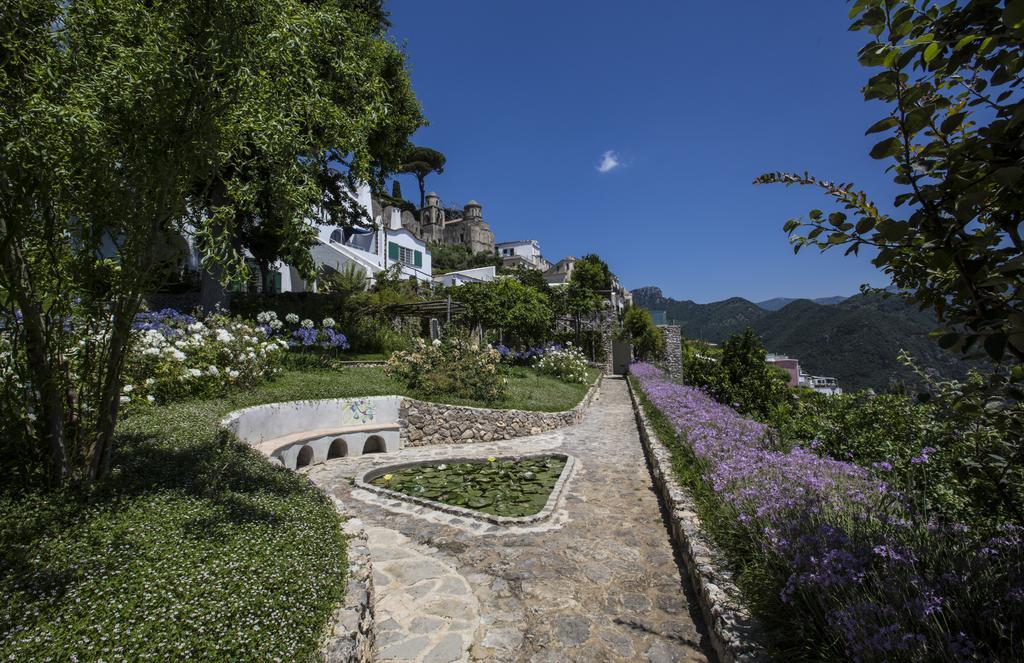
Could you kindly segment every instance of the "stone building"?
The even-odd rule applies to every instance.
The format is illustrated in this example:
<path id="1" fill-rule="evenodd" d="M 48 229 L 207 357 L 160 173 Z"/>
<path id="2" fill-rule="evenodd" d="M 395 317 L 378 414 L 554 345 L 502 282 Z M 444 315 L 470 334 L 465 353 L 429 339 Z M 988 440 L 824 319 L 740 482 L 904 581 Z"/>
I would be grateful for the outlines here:
<path id="1" fill-rule="evenodd" d="M 436 193 L 432 192 L 426 195 L 426 205 L 415 214 L 406 210 L 401 213 L 401 222 L 404 227 L 428 244 L 434 242 L 447 245 L 459 245 L 467 247 L 474 254 L 482 252 L 495 254 L 495 239 L 489 225 L 483 218 L 481 205 L 473 200 L 466 204 L 460 215 L 442 207 L 440 199 Z"/>

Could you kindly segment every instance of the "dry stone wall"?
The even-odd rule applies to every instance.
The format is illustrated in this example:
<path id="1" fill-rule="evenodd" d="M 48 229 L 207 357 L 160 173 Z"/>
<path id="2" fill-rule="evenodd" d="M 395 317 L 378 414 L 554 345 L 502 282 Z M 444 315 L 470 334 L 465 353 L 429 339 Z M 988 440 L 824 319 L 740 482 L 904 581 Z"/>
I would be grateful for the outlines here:
<path id="1" fill-rule="evenodd" d="M 681 343 L 681 330 L 680 326 L 674 325 L 658 325 L 664 334 L 665 346 L 665 356 L 664 360 L 665 368 L 673 379 L 680 380 L 683 375 L 683 367 Z"/>
<path id="2" fill-rule="evenodd" d="M 346 506 L 336 496 L 327 493 L 340 515 L 346 519 L 342 529 L 349 538 L 347 551 L 348 579 L 343 603 L 333 613 L 328 629 L 316 659 L 325 663 L 363 663 L 371 660 L 375 636 L 373 604 L 373 567 L 366 533 L 361 521 L 353 517 Z"/>
<path id="3" fill-rule="evenodd" d="M 554 429 L 578 423 L 586 409 L 599 390 L 601 380 L 600 376 L 580 403 L 571 410 L 560 412 L 540 412 L 516 410 L 505 410 L 446 405 L 404 398 L 400 405 L 401 442 L 403 447 L 414 447 L 494 441 L 539 434 Z"/>

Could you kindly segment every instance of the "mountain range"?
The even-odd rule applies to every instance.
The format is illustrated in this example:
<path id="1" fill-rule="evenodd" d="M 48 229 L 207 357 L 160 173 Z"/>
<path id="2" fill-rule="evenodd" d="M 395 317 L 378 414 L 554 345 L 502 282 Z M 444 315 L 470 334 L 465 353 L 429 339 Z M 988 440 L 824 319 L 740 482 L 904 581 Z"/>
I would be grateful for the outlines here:
<path id="1" fill-rule="evenodd" d="M 757 306 L 769 311 L 776 311 L 797 300 L 797 298 L 790 298 L 778 297 L 756 303 Z M 840 303 L 848 298 L 844 296 L 827 297 L 811 299 L 812 302 L 824 305 L 832 305 Z"/>
<path id="2" fill-rule="evenodd" d="M 704 304 L 665 297 L 659 287 L 644 287 L 632 291 L 635 304 L 651 310 L 665 310 L 668 321 L 681 326 L 683 337 L 718 342 L 750 326 L 760 335 L 768 351 L 799 359 L 802 369 L 810 374 L 836 377 L 845 391 L 869 388 L 882 391 L 897 381 L 913 385 L 919 381 L 897 358 L 901 349 L 910 353 L 920 367 L 946 377 L 962 378 L 973 364 L 941 348 L 929 335 L 937 325 L 933 316 L 894 297 L 860 294 L 847 298 L 827 298 L 824 302 L 801 299 L 787 301 L 776 309 L 769 308 L 781 299 L 756 304 L 740 297 Z"/>

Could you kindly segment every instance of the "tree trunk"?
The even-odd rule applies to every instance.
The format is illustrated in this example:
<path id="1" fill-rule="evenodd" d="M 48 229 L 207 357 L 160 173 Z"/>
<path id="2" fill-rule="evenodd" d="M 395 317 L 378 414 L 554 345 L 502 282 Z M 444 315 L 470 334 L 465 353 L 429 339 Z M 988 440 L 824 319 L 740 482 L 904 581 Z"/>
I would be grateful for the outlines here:
<path id="1" fill-rule="evenodd" d="M 417 177 L 419 187 L 420 195 L 420 209 L 423 209 L 425 206 L 425 176 L 417 173 L 416 177 Z"/>
<path id="2" fill-rule="evenodd" d="M 38 396 L 39 414 L 44 444 L 49 450 L 50 481 L 58 485 L 64 484 L 70 476 L 70 459 L 64 425 L 66 412 L 61 387 L 58 380 L 60 359 L 47 356 L 49 335 L 45 311 L 32 289 L 32 281 L 19 247 L 9 234 L 6 221 L 0 216 L 0 237 L 4 238 L 0 255 L 0 267 L 3 271 L 11 296 L 21 311 L 26 337 L 26 351 L 31 383 Z"/>

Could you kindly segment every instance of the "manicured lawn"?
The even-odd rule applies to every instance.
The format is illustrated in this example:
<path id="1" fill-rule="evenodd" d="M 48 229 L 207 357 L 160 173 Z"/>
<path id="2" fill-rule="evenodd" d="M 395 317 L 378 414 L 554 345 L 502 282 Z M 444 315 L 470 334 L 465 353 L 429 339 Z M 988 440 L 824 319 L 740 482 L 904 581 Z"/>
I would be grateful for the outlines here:
<path id="1" fill-rule="evenodd" d="M 332 609 L 342 597 L 345 577 L 345 540 L 332 505 L 302 477 L 273 467 L 250 449 L 220 438 L 215 424 L 227 413 L 241 407 L 274 401 L 404 393 L 401 387 L 375 366 L 316 372 L 289 371 L 259 388 L 221 398 L 182 402 L 140 411 L 121 421 L 112 474 L 90 494 L 43 492 L 0 494 L 0 653 L 0 660 L 111 660 L 128 659 L 305 660 L 313 656 Z M 512 397 L 497 406 L 552 411 L 574 407 L 587 391 L 586 385 L 569 385 L 518 367 L 510 376 Z"/>

